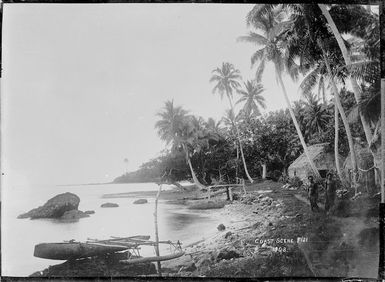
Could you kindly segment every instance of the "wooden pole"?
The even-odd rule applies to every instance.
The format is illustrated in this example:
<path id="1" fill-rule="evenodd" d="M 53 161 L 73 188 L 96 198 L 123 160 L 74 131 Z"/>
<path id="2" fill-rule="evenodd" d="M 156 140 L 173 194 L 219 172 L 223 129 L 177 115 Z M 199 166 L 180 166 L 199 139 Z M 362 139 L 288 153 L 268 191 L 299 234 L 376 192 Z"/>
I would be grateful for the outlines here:
<path id="1" fill-rule="evenodd" d="M 380 280 L 385 279 L 385 238 L 384 240 L 385 234 L 385 199 L 385 79 L 381 79 L 381 159 L 382 157 L 381 164 L 382 164 L 381 171 L 381 201 L 379 209 L 379 260 L 378 277 Z M 379 6 L 381 10 L 383 4 Z"/>
<path id="2" fill-rule="evenodd" d="M 385 79 L 381 79 L 381 156 L 382 160 L 381 179 L 381 203 L 385 203 Z"/>
<path id="3" fill-rule="evenodd" d="M 229 187 L 229 194 L 230 202 L 234 201 L 233 200 L 232 187 Z"/>
<path id="4" fill-rule="evenodd" d="M 245 196 L 247 193 L 245 187 L 245 181 L 246 180 L 242 179 L 242 185 L 244 193 Z"/>
<path id="5" fill-rule="evenodd" d="M 155 201 L 154 222 L 155 220 L 155 243 L 156 241 L 155 248 L 156 256 L 158 257 L 160 256 L 159 247 L 158 227 L 157 213 L 158 201 L 160 195 L 162 184 L 159 184 L 159 187 L 157 195 Z M 161 276 L 161 265 L 160 261 L 157 261 L 157 271 L 159 276 Z"/>

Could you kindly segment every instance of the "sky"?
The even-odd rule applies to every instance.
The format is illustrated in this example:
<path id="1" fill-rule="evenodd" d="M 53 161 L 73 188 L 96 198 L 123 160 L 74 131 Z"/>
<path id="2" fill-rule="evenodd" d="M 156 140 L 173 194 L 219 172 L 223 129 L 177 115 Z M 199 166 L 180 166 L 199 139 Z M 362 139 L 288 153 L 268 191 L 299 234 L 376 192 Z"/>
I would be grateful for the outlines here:
<path id="1" fill-rule="evenodd" d="M 213 84 L 209 83 L 212 70 L 226 62 L 230 62 L 240 70 L 244 80 L 253 79 L 254 71 L 250 66 L 250 57 L 257 47 L 247 43 L 237 42 L 237 37 L 248 34 L 245 17 L 253 5 L 237 4 L 75 4 L 4 4 L 3 33 L 3 75 L 1 83 L 2 129 L 2 168 L 6 182 L 14 185 L 37 184 L 67 184 L 108 182 L 127 171 L 134 171 L 143 163 L 157 156 L 166 146 L 159 138 L 154 127 L 157 117 L 166 100 L 173 99 L 176 105 L 181 105 L 191 113 L 205 118 L 212 117 L 219 120 L 229 106 L 227 100 L 221 101 L 219 95 L 212 95 Z M 273 67 L 268 66 L 262 79 L 267 108 L 266 112 L 286 107 L 281 90 L 276 83 Z M 284 76 L 284 81 L 291 100 L 299 99 L 298 84 Z M 126 157 L 129 164 L 123 163 Z"/>

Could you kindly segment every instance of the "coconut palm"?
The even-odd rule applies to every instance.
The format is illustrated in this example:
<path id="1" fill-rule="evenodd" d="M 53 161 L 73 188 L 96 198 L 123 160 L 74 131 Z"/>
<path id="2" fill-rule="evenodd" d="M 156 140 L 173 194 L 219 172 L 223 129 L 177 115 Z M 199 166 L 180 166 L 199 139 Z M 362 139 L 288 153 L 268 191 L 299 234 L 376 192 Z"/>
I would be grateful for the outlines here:
<path id="1" fill-rule="evenodd" d="M 227 109 L 224 116 L 223 116 L 221 121 L 226 127 L 230 129 L 229 131 L 231 137 L 233 143 L 234 141 L 234 146 L 236 150 L 236 167 L 235 165 L 236 171 L 236 178 L 238 177 L 238 173 L 239 153 L 239 147 L 238 140 L 236 132 L 236 122 L 240 120 L 242 117 L 238 114 L 237 116 L 235 115 L 233 110 L 231 109 Z"/>
<path id="2" fill-rule="evenodd" d="M 318 100 L 314 97 L 316 96 L 309 94 L 311 95 L 307 95 L 307 102 L 305 105 L 305 111 L 304 120 L 306 124 L 306 128 L 309 130 L 309 134 L 318 133 L 318 134 L 322 134 L 325 130 L 331 116 L 327 109 L 324 105 L 318 103 Z"/>
<path id="3" fill-rule="evenodd" d="M 352 64 L 352 61 L 347 48 L 343 39 L 327 8 L 325 4 L 318 4 L 318 5 L 326 19 L 339 46 L 346 65 L 348 66 Z M 365 134 L 368 144 L 370 144 L 373 138 L 371 130 L 369 121 L 363 116 L 365 115 L 360 114 L 361 120 Z M 351 76 L 351 82 L 353 90 L 357 103 L 361 102 L 360 101 L 362 96 L 362 92 L 356 80 Z"/>
<path id="4" fill-rule="evenodd" d="M 129 162 L 127 158 L 124 158 L 124 162 L 126 167 L 126 173 L 128 173 L 128 162 Z"/>
<path id="5" fill-rule="evenodd" d="M 313 161 L 311 158 L 306 144 L 298 123 L 295 116 L 282 79 L 282 72 L 285 71 L 290 74 L 293 79 L 297 79 L 298 71 L 294 62 L 285 51 L 285 42 L 281 36 L 291 22 L 281 20 L 285 17 L 281 6 L 264 5 L 256 5 L 252 11 L 247 15 L 247 22 L 249 26 L 252 25 L 257 32 L 250 32 L 249 35 L 240 37 L 239 40 L 249 42 L 262 47 L 251 56 L 251 63 L 253 67 L 257 61 L 259 65 L 256 72 L 256 76 L 259 77 L 264 70 L 266 63 L 270 61 L 274 64 L 276 77 L 280 86 L 281 86 L 287 106 L 306 156 L 313 172 L 315 176 L 320 177 L 319 173 L 315 166 Z"/>
<path id="6" fill-rule="evenodd" d="M 222 100 L 224 95 L 226 95 L 228 99 L 232 112 L 234 112 L 234 108 L 232 100 L 233 92 L 238 90 L 240 86 L 239 79 L 240 81 L 241 77 L 239 70 L 235 69 L 233 65 L 227 62 L 223 62 L 221 68 L 217 68 L 213 70 L 213 74 L 209 82 L 217 82 L 213 89 L 213 93 L 218 92 Z M 244 168 L 247 177 L 250 182 L 253 183 L 253 180 L 249 174 L 244 156 L 242 145 L 241 143 L 239 131 L 236 123 L 236 121 L 234 125 L 236 132 L 237 136 L 240 150 Z"/>
<path id="7" fill-rule="evenodd" d="M 331 88 L 334 95 L 334 100 L 342 119 L 347 136 L 353 169 L 353 179 L 352 183 L 357 193 L 356 174 L 358 170 L 354 148 L 353 140 L 349 124 L 344 110 L 341 103 L 335 79 L 344 79 L 346 75 L 339 67 L 342 63 L 340 54 L 337 46 L 335 40 L 330 40 L 331 35 L 322 16 L 321 12 L 316 5 L 303 5 L 297 4 L 294 19 L 292 19 L 293 27 L 291 31 L 286 34 L 288 41 L 291 56 L 297 55 L 300 59 L 301 70 L 304 71 L 314 66 L 316 66 L 305 79 L 306 83 L 301 84 L 302 89 L 306 91 L 315 81 L 314 77 L 317 73 L 327 77 L 330 83 Z M 336 167 L 340 164 L 336 155 Z"/>
<path id="8" fill-rule="evenodd" d="M 202 189 L 204 187 L 199 181 L 195 173 L 191 163 L 191 155 L 190 148 L 193 144 L 196 138 L 197 133 L 191 120 L 187 115 L 188 112 L 179 106 L 174 106 L 173 100 L 166 101 L 162 111 L 157 114 L 161 119 L 156 122 L 155 127 L 158 131 L 158 134 L 163 141 L 168 145 L 172 143 L 173 150 L 177 150 L 182 149 L 185 154 L 186 162 L 188 163 L 193 180 L 195 184 L 198 187 Z"/>
<path id="9" fill-rule="evenodd" d="M 241 96 L 235 104 L 244 103 L 243 109 L 242 109 L 246 116 L 246 117 L 255 116 L 259 116 L 261 113 L 259 107 L 266 108 L 265 102 L 265 98 L 262 95 L 262 91 L 263 93 L 264 89 L 261 83 L 253 81 L 248 81 L 244 83 L 244 89 L 239 89 L 238 92 Z"/>

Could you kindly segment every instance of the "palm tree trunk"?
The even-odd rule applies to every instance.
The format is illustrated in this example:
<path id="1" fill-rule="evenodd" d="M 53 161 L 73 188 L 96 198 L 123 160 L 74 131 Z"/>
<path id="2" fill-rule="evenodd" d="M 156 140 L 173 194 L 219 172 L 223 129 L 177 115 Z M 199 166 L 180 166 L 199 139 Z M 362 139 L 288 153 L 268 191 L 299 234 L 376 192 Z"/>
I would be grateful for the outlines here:
<path id="1" fill-rule="evenodd" d="M 187 160 L 194 183 L 199 189 L 201 189 L 205 188 L 205 186 L 199 182 L 198 178 L 197 178 L 192 166 L 191 161 L 189 157 L 187 157 Z"/>
<path id="2" fill-rule="evenodd" d="M 339 152 L 338 148 L 339 136 L 339 124 L 338 107 L 336 101 L 334 101 L 335 105 L 335 141 L 334 148 L 335 158 L 336 168 L 337 174 L 340 180 L 343 180 L 342 175 L 339 159 Z"/>
<path id="3" fill-rule="evenodd" d="M 285 86 L 284 85 L 282 80 L 281 73 L 277 70 L 279 69 L 277 65 L 275 65 L 276 73 L 279 82 L 283 91 L 284 95 L 289 111 L 301 143 L 304 150 L 304 152 L 307 158 L 311 168 L 313 171 L 314 175 L 316 178 L 320 178 L 320 175 L 311 158 L 306 144 L 300 129 L 299 125 L 295 116 L 288 97 Z"/>
<path id="4" fill-rule="evenodd" d="M 196 176 L 196 175 L 193 169 L 190 158 L 188 154 L 188 151 L 184 144 L 183 146 L 183 150 L 184 149 L 186 155 L 186 159 L 188 163 L 193 180 L 195 185 L 200 189 L 206 188 L 205 187 L 205 186 L 201 184 Z"/>
<path id="5" fill-rule="evenodd" d="M 241 156 L 245 172 L 247 177 L 251 184 L 252 182 L 253 184 L 253 180 L 249 174 L 245 160 L 242 145 L 241 143 L 239 131 L 235 119 L 234 121 L 234 128 L 235 126 L 238 141 L 241 154 Z M 227 96 L 228 98 L 230 103 L 231 109 L 235 116 L 234 108 L 231 100 L 228 94 Z"/>
<path id="6" fill-rule="evenodd" d="M 237 161 L 236 166 L 236 183 L 238 179 L 238 173 L 239 167 L 238 169 L 239 154 L 239 150 L 237 142 L 235 142 L 236 147 L 236 151 L 237 157 L 236 156 Z"/>
<path id="7" fill-rule="evenodd" d="M 353 174 L 352 181 L 353 188 L 355 189 L 355 193 L 357 194 L 357 189 L 358 189 L 356 181 L 356 175 L 358 170 L 357 168 L 356 157 L 354 147 L 353 140 L 349 125 L 347 119 L 346 115 L 342 106 L 339 96 L 338 90 L 333 77 L 328 59 L 327 59 L 325 50 L 321 46 L 323 53 L 324 62 L 325 62 L 327 69 L 329 77 L 331 77 L 332 90 L 333 90 L 335 98 L 335 103 L 336 103 L 342 119 L 345 129 L 347 136 L 349 146 L 352 165 L 352 170 Z"/>
<path id="8" fill-rule="evenodd" d="M 262 179 L 266 179 L 267 170 L 266 167 L 266 163 L 264 163 L 266 162 L 262 163 Z"/>
<path id="9" fill-rule="evenodd" d="M 330 27 L 337 41 L 342 53 L 345 63 L 347 66 L 351 64 L 351 60 L 344 42 L 341 35 L 332 18 L 329 12 L 324 4 L 318 4 Z M 360 113 L 360 116 L 363 127 L 368 145 L 369 146 L 371 142 L 373 137 L 369 121 Z M 359 103 L 362 95 L 361 90 L 356 80 L 351 76 L 350 79 L 352 86 L 356 102 Z"/>

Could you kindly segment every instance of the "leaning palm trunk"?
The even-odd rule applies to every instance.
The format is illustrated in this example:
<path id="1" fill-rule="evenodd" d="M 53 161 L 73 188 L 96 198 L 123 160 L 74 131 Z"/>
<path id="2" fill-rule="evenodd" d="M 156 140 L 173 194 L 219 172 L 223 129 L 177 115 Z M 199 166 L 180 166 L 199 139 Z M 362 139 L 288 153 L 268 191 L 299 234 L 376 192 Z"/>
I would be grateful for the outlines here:
<path id="1" fill-rule="evenodd" d="M 241 156 L 245 172 L 247 177 L 251 184 L 252 182 L 253 184 L 253 180 L 249 174 L 245 160 L 242 145 L 241 143 L 239 131 L 235 119 L 234 121 L 234 128 L 235 126 L 238 141 L 241 154 Z M 231 100 L 229 96 L 228 97 L 232 112 L 234 113 L 234 108 Z"/>
<path id="2" fill-rule="evenodd" d="M 284 97 L 286 101 L 289 111 L 290 114 L 295 127 L 306 156 L 310 165 L 311 169 L 312 169 L 315 176 L 315 177 L 320 178 L 320 175 L 311 158 L 306 144 L 302 134 L 298 123 L 295 116 L 288 97 L 287 94 L 286 89 L 284 85 L 282 80 L 281 73 L 278 71 L 279 69 L 277 65 L 275 65 L 276 73 L 277 76 L 282 89 L 284 94 Z"/>
<path id="3" fill-rule="evenodd" d="M 351 60 L 344 42 L 341 35 L 332 18 L 329 12 L 324 4 L 318 4 L 330 27 L 336 39 L 342 53 L 345 63 L 347 66 L 351 64 Z M 369 121 L 364 117 L 362 113 L 360 113 L 360 117 L 363 127 L 368 145 L 369 147 L 373 138 Z M 350 79 L 352 86 L 356 102 L 359 103 L 362 95 L 361 90 L 356 80 L 351 76 Z"/>
<path id="4" fill-rule="evenodd" d="M 201 184 L 196 176 L 196 175 L 193 169 L 190 158 L 187 156 L 186 155 L 187 160 L 190 170 L 194 183 L 199 189 L 201 189 L 205 188 L 205 186 Z"/>
<path id="5" fill-rule="evenodd" d="M 336 100 L 336 97 L 334 102 L 335 104 L 335 142 L 334 147 L 335 159 L 337 174 L 339 178 L 341 181 L 343 180 L 342 175 L 339 159 L 339 152 L 338 148 L 339 138 L 339 123 L 338 108 Z"/>
<path id="6" fill-rule="evenodd" d="M 350 155 L 352 164 L 352 185 L 355 190 L 356 195 L 358 193 L 357 189 L 358 189 L 356 181 L 357 179 L 356 175 L 358 170 L 357 167 L 356 157 L 354 147 L 353 140 L 349 125 L 347 119 L 346 115 L 342 106 L 339 96 L 338 90 L 332 74 L 329 62 L 326 56 L 326 52 L 322 48 L 324 61 L 327 68 L 328 74 L 331 79 L 332 88 L 334 93 L 335 99 L 335 103 L 336 103 L 342 119 L 345 129 L 347 136 L 350 151 Z"/>

